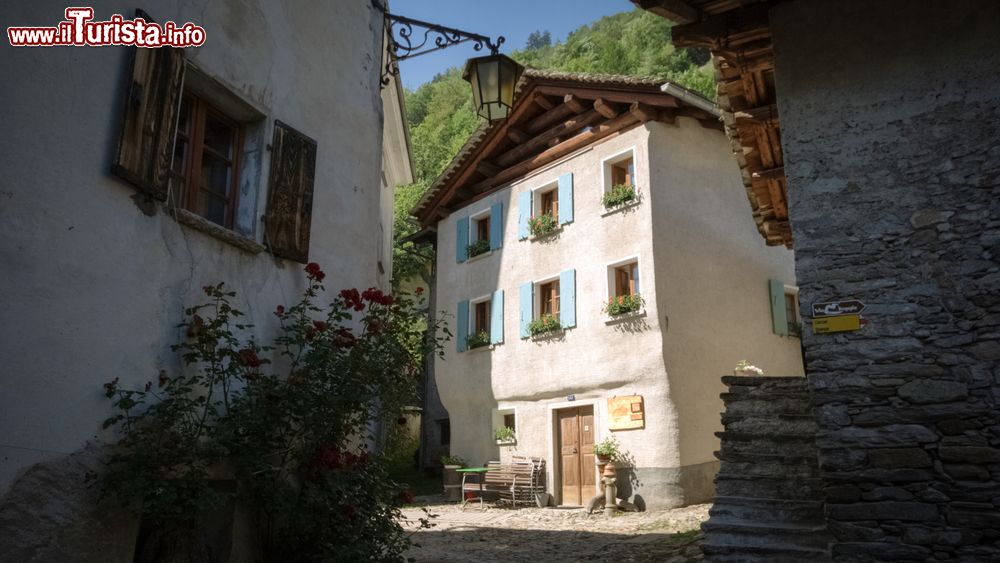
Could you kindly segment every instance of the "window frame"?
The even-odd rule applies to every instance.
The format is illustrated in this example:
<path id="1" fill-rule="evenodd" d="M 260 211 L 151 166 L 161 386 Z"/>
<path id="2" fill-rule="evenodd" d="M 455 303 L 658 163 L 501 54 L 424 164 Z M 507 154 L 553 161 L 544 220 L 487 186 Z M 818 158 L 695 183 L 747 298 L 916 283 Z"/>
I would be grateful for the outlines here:
<path id="1" fill-rule="evenodd" d="M 617 282 L 616 273 L 618 268 L 629 265 L 634 263 L 636 267 L 636 279 L 639 289 L 638 294 L 642 296 L 645 285 L 642 280 L 643 266 L 639 255 L 634 255 L 605 264 L 606 277 L 605 281 L 606 285 L 605 290 L 605 294 L 607 299 L 618 296 L 616 289 Z"/>
<path id="2" fill-rule="evenodd" d="M 490 241 L 490 226 L 489 224 L 492 220 L 492 214 L 491 207 L 487 206 L 486 208 L 478 212 L 469 215 L 469 234 L 468 239 L 470 245 L 481 240 Z M 485 221 L 487 225 L 486 230 L 486 236 L 483 240 L 479 236 L 479 224 L 481 221 Z"/>
<path id="3" fill-rule="evenodd" d="M 174 139 L 174 145 L 169 173 L 172 205 L 196 215 L 216 225 L 229 230 L 233 230 L 240 203 L 239 196 L 244 141 L 247 133 L 247 124 L 221 110 L 211 101 L 196 91 L 185 87 L 181 95 L 181 107 L 190 102 L 188 120 L 184 126 L 180 123 L 181 113 L 178 109 L 178 124 Z M 229 194 L 226 198 L 226 211 L 223 223 L 217 223 L 208 217 L 203 210 L 196 207 L 201 191 L 211 191 L 201 187 L 201 166 L 206 151 L 227 162 L 230 170 L 228 185 Z M 209 116 L 233 129 L 232 157 L 226 157 L 204 143 L 205 126 Z M 178 140 L 182 140 L 185 144 L 184 170 L 180 172 L 175 171 L 174 165 Z M 175 194 L 175 180 L 182 180 L 183 188 Z M 186 124 L 187 132 L 181 130 Z"/>
<path id="4" fill-rule="evenodd" d="M 533 304 L 532 319 L 539 319 L 545 314 L 543 306 L 545 302 L 542 297 L 542 290 L 544 286 L 550 285 L 554 285 L 556 290 L 556 312 L 553 314 L 557 320 L 561 320 L 560 314 L 561 310 L 561 298 L 562 294 L 560 284 L 560 274 L 544 278 L 532 282 L 533 286 Z"/>
<path id="5" fill-rule="evenodd" d="M 802 326 L 801 307 L 799 301 L 799 288 L 796 286 L 786 285 L 784 287 L 784 291 L 787 331 L 788 329 L 788 336 L 801 337 L 802 331 Z M 788 296 L 794 297 L 795 315 L 794 320 L 788 317 Z M 796 327 L 793 331 L 793 326 Z"/>
<path id="6" fill-rule="evenodd" d="M 492 293 L 469 300 L 468 325 L 469 336 L 480 333 L 477 329 L 477 310 L 479 305 L 485 305 L 486 311 L 486 326 L 483 330 L 489 335 L 493 334 L 491 328 L 492 319 Z"/>
<path id="7" fill-rule="evenodd" d="M 559 181 L 557 177 L 556 179 L 542 184 L 531 189 L 532 208 L 531 217 L 538 217 L 542 215 L 543 197 L 551 193 L 555 204 L 555 213 L 553 218 L 558 226 L 562 227 L 559 222 L 559 208 L 558 199 Z"/>
<path id="8" fill-rule="evenodd" d="M 612 170 L 615 165 L 626 160 L 631 159 L 633 164 L 633 171 L 631 180 L 637 199 L 642 192 L 637 182 L 638 173 L 638 169 L 636 153 L 636 146 L 634 145 L 607 157 L 601 160 L 602 195 L 609 192 L 613 186 L 612 175 Z"/>

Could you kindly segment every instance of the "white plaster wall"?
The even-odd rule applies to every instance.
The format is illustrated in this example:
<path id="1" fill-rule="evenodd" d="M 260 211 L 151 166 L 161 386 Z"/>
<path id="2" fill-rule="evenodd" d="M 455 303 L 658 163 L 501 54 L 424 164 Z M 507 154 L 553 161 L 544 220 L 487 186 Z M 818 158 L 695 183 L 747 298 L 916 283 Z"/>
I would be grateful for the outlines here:
<path id="1" fill-rule="evenodd" d="M 305 283 L 301 265 L 262 254 L 253 255 L 178 223 L 160 211 L 153 218 L 143 214 L 132 201 L 135 190 L 109 173 L 117 140 L 129 51 L 118 47 L 19 49 L 0 45 L 0 68 L 6 79 L 0 109 L 6 134 L 0 138 L 0 167 L 5 175 L 0 191 L 0 469 L 0 495 L 27 465 L 78 450 L 88 439 L 111 440 L 114 435 L 99 428 L 111 410 L 100 384 L 118 376 L 126 387 L 139 387 L 162 370 L 176 371 L 179 359 L 168 348 L 183 336 L 176 328 L 185 305 L 200 301 L 202 285 L 222 280 L 233 286 L 261 337 L 274 334 L 274 305 L 291 303 Z M 205 47 L 187 50 L 191 60 L 267 115 L 265 141 L 270 143 L 274 119 L 280 119 L 317 140 L 318 148 L 310 257 L 327 271 L 327 288 L 376 286 L 376 235 L 379 216 L 382 118 L 378 84 L 381 17 L 366 0 L 348 2 L 235 0 L 193 2 L 159 1 L 143 7 L 155 20 L 194 21 L 208 30 Z M 66 4 L 49 0 L 7 5 L 4 18 L 12 25 L 50 25 L 61 19 Z M 111 1 L 93 3 L 99 20 L 118 12 L 132 18 L 135 3 Z M 263 213 L 270 154 L 266 153 L 260 180 L 257 218 Z M 254 237 L 261 239 L 259 222 Z"/>
<path id="2" fill-rule="evenodd" d="M 651 123 L 651 172 L 655 188 L 650 199 L 653 213 L 652 236 L 657 242 L 655 248 L 658 319 L 663 334 L 662 347 L 672 398 L 679 416 L 680 464 L 684 466 L 715 461 L 713 454 L 718 444 L 712 433 L 721 429 L 719 413 L 724 409 L 719 394 L 725 391 L 719 376 L 728 375 L 742 358 L 765 370 L 766 375 L 803 376 L 800 339 L 773 334 L 768 279 L 779 279 L 789 286 L 795 286 L 794 254 L 784 247 L 768 247 L 757 232 L 739 173 L 722 132 L 701 127 L 693 120 L 681 117 L 676 125 Z"/>

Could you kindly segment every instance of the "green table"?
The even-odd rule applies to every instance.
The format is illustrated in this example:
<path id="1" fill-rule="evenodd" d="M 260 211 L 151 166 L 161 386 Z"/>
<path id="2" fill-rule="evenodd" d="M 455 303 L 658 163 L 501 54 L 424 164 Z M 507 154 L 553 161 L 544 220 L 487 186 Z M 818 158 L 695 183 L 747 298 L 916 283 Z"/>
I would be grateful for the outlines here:
<path id="1" fill-rule="evenodd" d="M 485 473 L 495 470 L 497 468 L 481 467 L 475 467 L 471 468 L 466 468 L 458 469 L 455 471 L 462 474 L 462 506 L 464 507 L 469 499 L 466 499 L 465 494 L 465 490 L 466 480 L 469 475 L 478 475 L 479 493 L 478 499 L 480 502 L 480 506 L 482 509 L 484 500 L 483 495 L 484 490 L 483 487 Z"/>

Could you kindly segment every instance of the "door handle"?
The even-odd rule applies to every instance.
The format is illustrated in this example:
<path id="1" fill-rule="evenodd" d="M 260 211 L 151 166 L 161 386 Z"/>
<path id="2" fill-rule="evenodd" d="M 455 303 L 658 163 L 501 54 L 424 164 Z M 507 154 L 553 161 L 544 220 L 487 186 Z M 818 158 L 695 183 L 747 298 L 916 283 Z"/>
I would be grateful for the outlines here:
<path id="1" fill-rule="evenodd" d="M 578 449 L 575 447 L 574 446 L 572 454 L 573 453 L 578 453 Z"/>

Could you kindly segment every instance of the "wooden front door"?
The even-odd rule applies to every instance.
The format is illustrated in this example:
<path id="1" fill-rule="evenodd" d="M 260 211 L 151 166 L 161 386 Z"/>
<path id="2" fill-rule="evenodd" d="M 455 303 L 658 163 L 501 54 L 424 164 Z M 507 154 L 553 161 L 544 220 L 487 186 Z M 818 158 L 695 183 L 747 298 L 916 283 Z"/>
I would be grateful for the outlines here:
<path id="1" fill-rule="evenodd" d="M 594 427 L 594 411 L 592 405 L 557 410 L 557 417 L 559 432 L 557 445 L 560 456 L 560 474 L 558 478 L 561 488 L 563 505 L 572 505 L 581 506 L 591 498 L 595 490 Z"/>

